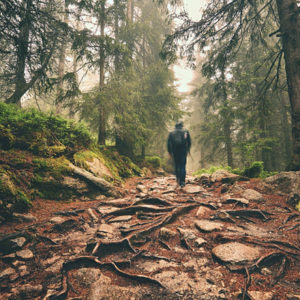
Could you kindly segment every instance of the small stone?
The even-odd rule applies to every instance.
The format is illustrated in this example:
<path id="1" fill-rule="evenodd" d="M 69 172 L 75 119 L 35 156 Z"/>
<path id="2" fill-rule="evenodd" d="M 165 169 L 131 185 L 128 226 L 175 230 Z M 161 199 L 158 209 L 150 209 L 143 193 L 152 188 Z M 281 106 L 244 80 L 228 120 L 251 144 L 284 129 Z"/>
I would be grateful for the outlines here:
<path id="1" fill-rule="evenodd" d="M 0 279 L 4 279 L 13 275 L 16 274 L 15 270 L 12 268 L 8 268 L 6 269 L 0 273 Z"/>
<path id="2" fill-rule="evenodd" d="M 197 238 L 195 241 L 195 246 L 199 248 L 200 247 L 201 247 L 207 243 L 207 241 L 205 239 L 201 238 Z"/>
<path id="3" fill-rule="evenodd" d="M 33 258 L 34 256 L 31 250 L 27 249 L 23 250 L 21 250 L 16 252 L 16 256 L 24 260 L 28 260 Z"/>
<path id="4" fill-rule="evenodd" d="M 196 238 L 195 232 L 193 230 L 185 229 L 179 227 L 178 229 L 177 227 L 177 229 L 184 238 L 185 239 L 191 240 L 195 240 Z"/>
<path id="5" fill-rule="evenodd" d="M 272 275 L 272 271 L 269 269 L 265 267 L 261 269 L 261 274 L 264 275 Z"/>
<path id="6" fill-rule="evenodd" d="M 100 224 L 99 228 L 98 226 L 98 231 L 96 232 L 100 233 L 104 233 L 105 235 L 105 233 L 112 234 L 114 233 L 115 227 L 112 226 L 107 224 Z"/>
<path id="7" fill-rule="evenodd" d="M 272 300 L 273 298 L 273 294 L 272 292 L 256 291 L 248 291 L 248 293 L 251 297 L 251 299 L 256 300 Z"/>
<path id="8" fill-rule="evenodd" d="M 263 199 L 263 198 L 262 194 L 252 189 L 247 189 L 242 193 L 242 197 L 246 198 L 247 200 L 254 201 L 262 201 Z"/>
<path id="9" fill-rule="evenodd" d="M 163 227 L 162 227 L 159 233 L 160 238 L 164 240 L 169 240 L 169 239 L 174 237 L 176 236 L 176 232 L 173 231 L 167 228 Z"/>
<path id="10" fill-rule="evenodd" d="M 222 230 L 224 227 L 222 223 L 205 220 L 198 220 L 194 222 L 196 223 L 195 224 L 196 228 L 200 230 L 201 231 L 209 232 Z"/>
<path id="11" fill-rule="evenodd" d="M 260 251 L 256 248 L 248 246 L 245 245 L 237 242 L 230 242 L 225 244 L 219 245 L 212 249 L 212 253 L 218 258 L 224 262 L 234 264 L 242 264 L 252 262 L 256 260 L 260 257 Z"/>
<path id="12" fill-rule="evenodd" d="M 140 184 L 136 186 L 136 189 L 140 192 L 146 194 L 147 194 L 147 188 L 143 185 Z"/>
<path id="13" fill-rule="evenodd" d="M 205 189 L 203 187 L 195 185 L 186 185 L 184 189 L 185 193 L 190 194 L 197 194 L 205 191 Z"/>
<path id="14" fill-rule="evenodd" d="M 15 239 L 10 240 L 12 241 L 11 242 L 15 243 L 16 246 L 20 248 L 23 247 L 26 242 L 26 239 L 23 237 L 19 237 Z"/>
<path id="15" fill-rule="evenodd" d="M 212 212 L 212 210 L 204 206 L 200 206 L 198 210 L 197 211 L 196 216 L 199 217 L 208 217 Z"/>
<path id="16" fill-rule="evenodd" d="M 25 214 L 13 213 L 13 217 L 19 220 L 21 220 L 25 222 L 33 222 L 37 220 L 38 219 L 31 214 Z"/>
<path id="17" fill-rule="evenodd" d="M 19 272 L 21 277 L 25 276 L 30 274 L 30 272 L 28 271 L 26 266 L 24 265 L 23 265 L 19 267 Z"/>
<path id="18" fill-rule="evenodd" d="M 57 224 L 61 224 L 67 219 L 58 216 L 56 217 L 54 217 L 50 219 L 50 223 Z"/>

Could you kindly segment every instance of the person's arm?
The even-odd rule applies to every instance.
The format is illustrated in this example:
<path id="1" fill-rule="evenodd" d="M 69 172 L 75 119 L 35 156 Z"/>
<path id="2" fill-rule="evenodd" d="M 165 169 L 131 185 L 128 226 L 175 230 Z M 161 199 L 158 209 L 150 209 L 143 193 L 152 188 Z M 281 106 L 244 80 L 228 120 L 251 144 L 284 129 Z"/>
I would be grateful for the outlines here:
<path id="1" fill-rule="evenodd" d="M 172 147 L 171 132 L 168 137 L 167 145 L 167 149 L 170 156 L 172 156 Z"/>
<path id="2" fill-rule="evenodd" d="M 188 130 L 187 132 L 187 141 L 186 139 L 187 145 L 187 152 L 190 152 L 191 144 L 191 138 Z"/>

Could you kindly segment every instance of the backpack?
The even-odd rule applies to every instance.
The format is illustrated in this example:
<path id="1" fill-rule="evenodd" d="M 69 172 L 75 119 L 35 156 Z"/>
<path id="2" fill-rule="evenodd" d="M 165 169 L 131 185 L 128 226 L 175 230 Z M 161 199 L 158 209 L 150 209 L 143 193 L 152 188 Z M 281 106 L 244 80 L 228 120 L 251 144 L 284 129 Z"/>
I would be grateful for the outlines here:
<path id="1" fill-rule="evenodd" d="M 186 146 L 187 132 L 184 130 L 175 130 L 172 134 L 172 144 L 174 147 L 175 148 L 184 148 Z"/>

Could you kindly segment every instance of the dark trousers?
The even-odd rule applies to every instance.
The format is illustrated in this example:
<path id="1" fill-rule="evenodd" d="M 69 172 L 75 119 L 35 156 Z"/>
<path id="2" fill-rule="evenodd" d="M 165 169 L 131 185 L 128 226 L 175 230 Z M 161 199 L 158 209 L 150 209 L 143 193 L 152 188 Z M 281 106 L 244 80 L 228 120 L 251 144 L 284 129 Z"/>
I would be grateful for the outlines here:
<path id="1" fill-rule="evenodd" d="M 180 186 L 184 186 L 185 185 L 186 169 L 186 153 L 175 153 L 173 154 L 175 166 L 175 171 L 177 182 Z"/>

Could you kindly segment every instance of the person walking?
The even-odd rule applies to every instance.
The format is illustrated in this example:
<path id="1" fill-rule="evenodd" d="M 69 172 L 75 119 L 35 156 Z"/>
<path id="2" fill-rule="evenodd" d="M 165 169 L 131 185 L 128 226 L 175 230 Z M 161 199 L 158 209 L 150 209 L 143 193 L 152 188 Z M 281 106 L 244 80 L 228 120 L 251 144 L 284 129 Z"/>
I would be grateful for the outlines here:
<path id="1" fill-rule="evenodd" d="M 168 153 L 173 159 L 175 166 L 175 171 L 177 183 L 180 187 L 185 187 L 186 169 L 187 154 L 189 153 L 191 146 L 191 138 L 188 130 L 183 128 L 183 122 L 181 121 L 176 123 L 175 130 L 169 133 L 167 144 Z"/>

